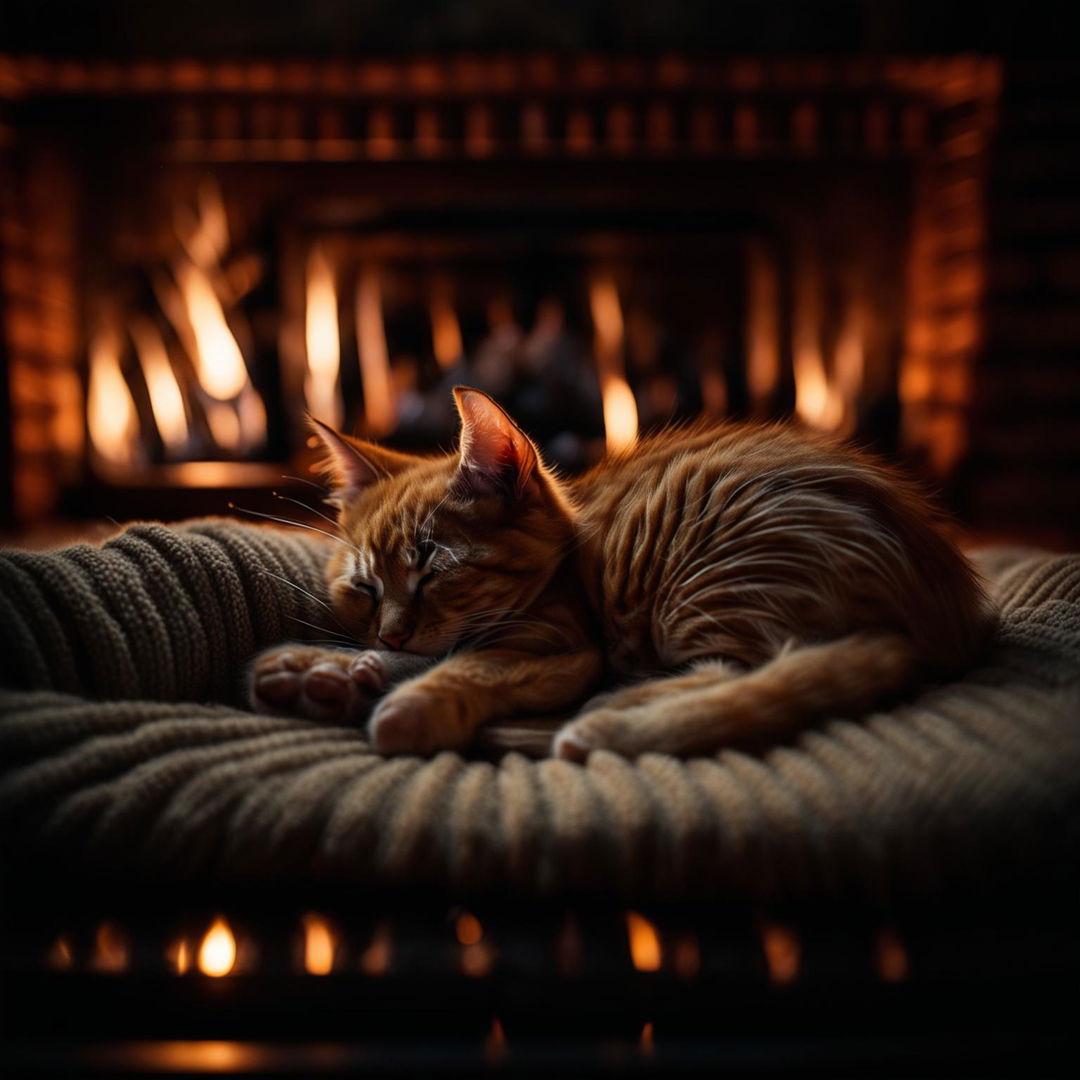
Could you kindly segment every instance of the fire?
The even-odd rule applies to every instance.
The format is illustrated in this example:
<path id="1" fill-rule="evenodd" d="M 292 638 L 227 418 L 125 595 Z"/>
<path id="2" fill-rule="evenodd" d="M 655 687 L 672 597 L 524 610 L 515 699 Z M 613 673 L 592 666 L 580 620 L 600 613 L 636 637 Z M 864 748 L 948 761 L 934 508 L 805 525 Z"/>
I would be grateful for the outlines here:
<path id="1" fill-rule="evenodd" d="M 804 423 L 815 429 L 831 431 L 838 429 L 843 420 L 843 400 L 829 381 L 821 345 L 821 300 L 816 261 L 811 253 L 807 251 L 800 265 L 796 281 L 793 335 L 793 369 L 796 391 L 795 412 Z"/>
<path id="2" fill-rule="evenodd" d="M 651 922 L 636 912 L 628 911 L 626 916 L 631 958 L 634 968 L 639 971 L 651 972 L 658 971 L 661 965 L 661 945 L 657 930 Z"/>
<path id="3" fill-rule="evenodd" d="M 391 959 L 391 939 L 389 925 L 385 922 L 380 921 L 375 927 L 370 943 L 362 955 L 360 961 L 361 970 L 368 976 L 378 976 L 385 975 L 389 970 Z"/>
<path id="4" fill-rule="evenodd" d="M 45 965 L 52 970 L 61 971 L 70 970 L 74 965 L 74 956 L 70 941 L 61 934 L 52 944 L 45 955 L 44 960 Z"/>
<path id="5" fill-rule="evenodd" d="M 191 954 L 188 942 L 185 938 L 179 938 L 168 946 L 166 953 L 166 961 L 173 972 L 179 975 L 185 975 L 191 968 Z"/>
<path id="6" fill-rule="evenodd" d="M 492 950 L 483 937 L 483 929 L 478 919 L 469 912 L 461 912 L 455 922 L 455 930 L 458 942 L 461 946 L 461 965 L 463 974 L 474 977 L 482 977 L 490 972 L 494 959 Z"/>
<path id="7" fill-rule="evenodd" d="M 901 982 L 907 978 L 910 965 L 907 951 L 902 940 L 893 929 L 884 928 L 877 934 L 874 945 L 875 970 L 881 980 L 887 982 Z"/>
<path id="8" fill-rule="evenodd" d="M 90 364 L 87 415 L 90 438 L 97 453 L 104 459 L 116 465 L 130 465 L 134 459 L 134 448 L 138 433 L 138 421 L 134 402 L 120 366 L 120 348 L 118 336 L 110 329 L 102 329 L 92 339 L 89 349 Z"/>
<path id="9" fill-rule="evenodd" d="M 95 934 L 94 947 L 91 963 L 92 968 L 97 972 L 118 973 L 127 969 L 129 962 L 129 943 L 122 930 L 113 923 L 104 922 L 99 925 Z"/>
<path id="10" fill-rule="evenodd" d="M 194 264 L 182 264 L 176 267 L 176 278 L 195 340 L 195 361 L 199 382 L 205 392 L 217 400 L 228 401 L 236 398 L 247 383 L 247 370 L 241 351 L 227 323 L 222 306 L 207 274 Z"/>
<path id="11" fill-rule="evenodd" d="M 506 1038 L 501 1022 L 497 1017 L 493 1017 L 491 1027 L 485 1042 L 485 1059 L 490 1064 L 500 1063 L 504 1058 L 506 1053 Z"/>
<path id="12" fill-rule="evenodd" d="M 236 960 L 237 951 L 236 940 L 225 918 L 219 915 L 208 930 L 201 943 L 198 954 L 198 967 L 203 974 L 214 977 L 226 976 L 233 970 Z"/>
<path id="13" fill-rule="evenodd" d="M 449 290 L 445 282 L 439 281 L 433 291 L 430 304 L 433 350 L 440 369 L 446 370 L 452 367 L 463 357 L 464 351 L 460 326 L 449 297 Z"/>
<path id="14" fill-rule="evenodd" d="M 613 279 L 606 274 L 592 280 L 589 292 L 590 308 L 595 331 L 595 351 L 602 396 L 606 443 L 609 452 L 618 452 L 633 445 L 637 437 L 638 414 L 634 395 L 625 378 L 623 355 L 625 328 L 617 287 Z"/>
<path id="15" fill-rule="evenodd" d="M 643 1056 L 650 1057 L 655 1053 L 655 1041 L 654 1026 L 652 1022 L 646 1022 L 643 1026 L 639 1042 L 641 1052 Z"/>
<path id="16" fill-rule="evenodd" d="M 797 935 L 791 928 L 777 924 L 763 923 L 760 929 L 763 950 L 770 981 L 777 985 L 788 985 L 797 979 L 801 963 L 801 943 Z"/>
<path id="17" fill-rule="evenodd" d="M 329 974 L 333 968 L 337 936 L 325 918 L 315 913 L 306 913 L 302 919 L 304 938 L 304 967 L 308 974 L 317 975 Z"/>
<path id="18" fill-rule="evenodd" d="M 187 442 L 189 431 L 181 390 L 161 336 L 154 324 L 147 318 L 136 318 L 130 325 L 130 332 L 146 382 L 152 410 L 158 431 L 165 446 L 174 451 L 181 450 Z"/>
<path id="19" fill-rule="evenodd" d="M 339 426 L 342 419 L 342 409 L 338 391 L 338 382 L 340 366 L 340 345 L 338 319 L 338 304 L 333 271 L 321 248 L 315 247 L 308 259 L 305 325 L 305 336 L 307 355 L 307 373 L 305 383 L 305 397 L 312 414 L 335 426 Z"/>
<path id="20" fill-rule="evenodd" d="M 358 284 L 356 306 L 357 334 L 364 402 L 365 428 L 373 436 L 385 435 L 395 427 L 396 411 L 389 362 L 388 349 L 382 314 L 381 285 L 378 272 L 373 266 L 365 266 L 361 272 Z"/>
<path id="21" fill-rule="evenodd" d="M 769 251 L 763 243 L 756 241 L 749 244 L 747 249 L 748 303 L 747 322 L 749 333 L 747 364 L 747 384 L 755 408 L 766 411 L 776 390 L 780 375 L 779 312 L 779 280 L 776 267 Z"/>

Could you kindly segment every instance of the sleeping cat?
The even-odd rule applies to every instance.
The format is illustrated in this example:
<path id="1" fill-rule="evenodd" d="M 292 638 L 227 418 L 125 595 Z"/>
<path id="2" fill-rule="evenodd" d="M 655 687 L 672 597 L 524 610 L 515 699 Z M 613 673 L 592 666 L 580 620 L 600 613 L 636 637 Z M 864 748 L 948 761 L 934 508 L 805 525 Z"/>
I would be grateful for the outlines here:
<path id="1" fill-rule="evenodd" d="M 252 673 L 252 699 L 257 710 L 365 721 L 376 751 L 428 753 L 469 743 L 485 723 L 500 718 L 574 713 L 599 687 L 617 685 L 565 723 L 552 742 L 554 755 L 579 761 L 599 747 L 631 757 L 649 750 L 691 756 L 738 743 L 776 741 L 825 716 L 857 716 L 928 677 L 941 677 L 973 663 L 989 625 L 983 594 L 965 558 L 946 540 L 939 518 L 910 483 L 861 454 L 788 427 L 731 426 L 663 433 L 609 458 L 579 479 L 563 480 L 545 466 L 531 440 L 493 400 L 475 389 L 454 390 L 462 425 L 459 451 L 434 458 L 414 457 L 351 438 L 315 422 L 329 455 L 341 540 L 328 566 L 329 595 L 336 618 L 357 644 L 355 652 L 287 644 L 260 655 Z"/>

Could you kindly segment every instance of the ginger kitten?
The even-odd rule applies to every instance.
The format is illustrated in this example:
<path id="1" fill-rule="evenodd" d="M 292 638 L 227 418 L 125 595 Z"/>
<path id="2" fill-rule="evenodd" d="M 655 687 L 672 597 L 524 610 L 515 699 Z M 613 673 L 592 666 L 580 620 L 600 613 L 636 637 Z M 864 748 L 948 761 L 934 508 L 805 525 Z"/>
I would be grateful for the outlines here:
<path id="1" fill-rule="evenodd" d="M 366 720 L 375 750 L 424 753 L 466 745 L 489 720 L 525 715 L 569 714 L 601 686 L 617 685 L 561 727 L 551 747 L 556 755 L 582 761 L 592 749 L 606 748 L 631 757 L 648 750 L 691 756 L 738 743 L 776 741 L 825 716 L 858 716 L 922 680 L 955 673 L 973 662 L 990 626 L 985 600 L 969 564 L 945 536 L 941 520 L 909 482 L 861 454 L 788 427 L 733 426 L 663 433 L 606 460 L 576 481 L 562 481 L 545 467 L 533 443 L 491 399 L 475 389 L 454 390 L 463 428 L 458 452 L 430 459 L 401 454 L 316 425 L 329 453 L 342 540 L 328 567 L 329 593 L 337 620 L 358 643 L 356 652 L 284 644 L 259 656 L 251 678 L 254 707 L 324 718 Z"/>

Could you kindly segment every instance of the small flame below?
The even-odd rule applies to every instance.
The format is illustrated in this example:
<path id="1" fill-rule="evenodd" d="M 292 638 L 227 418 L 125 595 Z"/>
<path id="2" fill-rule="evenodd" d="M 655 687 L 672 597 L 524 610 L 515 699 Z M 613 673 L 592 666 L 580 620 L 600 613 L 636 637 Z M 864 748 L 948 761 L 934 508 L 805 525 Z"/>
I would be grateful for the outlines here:
<path id="1" fill-rule="evenodd" d="M 49 969 L 57 971 L 68 971 L 74 966 L 74 957 L 70 942 L 65 936 L 61 935 L 51 945 L 45 955 L 44 962 Z"/>
<path id="2" fill-rule="evenodd" d="M 591 315 L 595 330 L 595 352 L 602 397 L 607 450 L 611 452 L 619 452 L 633 445 L 637 437 L 638 416 L 636 402 L 632 391 L 625 378 L 623 351 L 625 328 L 616 282 L 608 275 L 602 275 L 592 281 L 589 294 Z"/>
<path id="3" fill-rule="evenodd" d="M 226 976 L 232 971 L 236 961 L 237 950 L 235 937 L 223 916 L 218 916 L 204 937 L 198 953 L 198 967 L 203 974 L 214 977 Z"/>
<path id="4" fill-rule="evenodd" d="M 191 954 L 188 942 L 185 938 L 179 938 L 168 946 L 166 953 L 166 960 L 169 967 L 175 974 L 184 975 L 191 969 Z"/>
<path id="5" fill-rule="evenodd" d="M 381 285 L 378 270 L 370 265 L 361 270 L 358 284 L 356 306 L 357 336 L 360 360 L 366 432 L 376 437 L 392 432 L 396 422 L 396 410 L 382 310 Z"/>
<path id="6" fill-rule="evenodd" d="M 642 1029 L 639 1044 L 642 1055 L 646 1057 L 652 1057 L 655 1051 L 655 1041 L 654 1026 L 653 1022 L 646 1022 Z"/>
<path id="7" fill-rule="evenodd" d="M 342 411 L 338 390 L 340 363 L 340 344 L 338 320 L 338 304 L 333 271 L 322 249 L 317 247 L 312 250 L 308 262 L 305 325 L 305 337 L 307 353 L 307 374 L 305 382 L 305 397 L 312 414 L 336 427 L 341 425 Z"/>
<path id="8" fill-rule="evenodd" d="M 391 961 L 391 937 L 389 925 L 381 920 L 375 927 L 370 943 L 362 955 L 360 961 L 361 970 L 368 976 L 379 976 L 384 975 L 388 972 Z"/>
<path id="9" fill-rule="evenodd" d="M 801 943 L 796 933 L 789 927 L 777 924 L 763 923 L 760 930 L 763 951 L 770 980 L 774 985 L 786 985 L 795 981 L 799 973 L 801 962 Z"/>
<path id="10" fill-rule="evenodd" d="M 309 912 L 303 916 L 302 922 L 304 935 L 304 967 L 308 974 L 317 975 L 328 975 L 333 969 L 337 935 L 323 916 Z"/>
<path id="11" fill-rule="evenodd" d="M 493 1017 L 490 1030 L 484 1044 L 485 1058 L 488 1064 L 496 1064 L 502 1061 L 506 1055 L 506 1038 L 501 1022 L 497 1017 Z"/>
<path id="12" fill-rule="evenodd" d="M 661 944 L 655 926 L 643 916 L 633 911 L 628 911 L 626 917 L 631 958 L 635 970 L 652 972 L 661 969 Z"/>
<path id="13" fill-rule="evenodd" d="M 464 974 L 473 977 L 482 977 L 488 974 L 492 968 L 494 959 L 492 950 L 488 943 L 484 941 L 482 926 L 477 918 L 469 912 L 461 912 L 456 921 L 455 928 L 457 939 L 461 947 L 461 966 Z"/>
<path id="14" fill-rule="evenodd" d="M 120 366 L 120 347 L 118 337 L 112 329 L 102 329 L 92 339 L 89 349 L 90 364 L 87 415 L 90 438 L 97 453 L 104 459 L 116 465 L 130 465 L 134 459 L 134 448 L 138 433 L 138 422 L 134 402 Z"/>
<path id="15" fill-rule="evenodd" d="M 129 961 L 129 943 L 121 929 L 113 923 L 103 922 L 98 926 L 95 936 L 91 966 L 95 971 L 107 973 L 119 973 L 127 969 Z"/>
<path id="16" fill-rule="evenodd" d="M 885 927 L 877 934 L 874 947 L 875 971 L 883 982 L 902 982 L 908 977 L 910 965 L 907 951 L 902 940 L 894 930 Z"/>
<path id="17" fill-rule="evenodd" d="M 433 291 L 430 304 L 430 314 L 433 350 L 440 369 L 445 370 L 451 368 L 462 359 L 464 351 L 462 336 L 458 319 L 450 300 L 450 290 L 445 282 L 440 281 Z"/>

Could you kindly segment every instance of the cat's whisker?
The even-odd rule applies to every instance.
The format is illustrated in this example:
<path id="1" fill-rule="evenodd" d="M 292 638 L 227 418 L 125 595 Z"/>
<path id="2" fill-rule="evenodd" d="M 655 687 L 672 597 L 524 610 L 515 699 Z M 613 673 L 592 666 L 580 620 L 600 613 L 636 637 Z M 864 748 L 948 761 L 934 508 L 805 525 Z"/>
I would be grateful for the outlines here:
<path id="1" fill-rule="evenodd" d="M 282 501 L 288 502 L 308 511 L 326 522 L 337 529 L 337 521 L 301 500 L 275 492 L 270 493 L 276 498 Z"/>
<path id="2" fill-rule="evenodd" d="M 298 584 L 283 576 L 275 573 L 264 568 L 261 568 L 261 573 L 265 576 L 273 578 L 301 593 L 335 616 L 335 621 L 337 621 L 336 614 L 332 606 L 326 601 Z"/>
<path id="3" fill-rule="evenodd" d="M 328 635 L 329 639 L 348 644 L 359 646 L 354 639 L 344 634 L 338 634 L 331 629 L 308 621 L 293 615 L 287 617 L 300 624 L 322 632 Z"/>
<path id="4" fill-rule="evenodd" d="M 227 504 L 230 509 L 254 517 L 270 521 L 287 526 L 302 529 L 320 534 L 352 551 L 356 550 L 355 546 L 349 543 L 340 537 L 315 526 L 274 515 L 268 514 L 242 507 L 231 502 Z"/>

